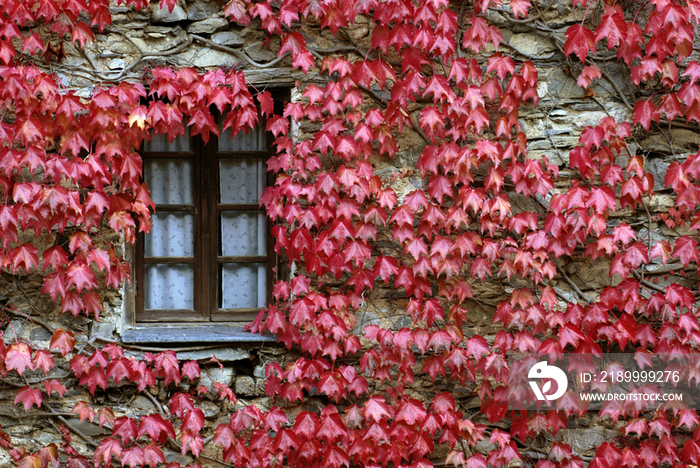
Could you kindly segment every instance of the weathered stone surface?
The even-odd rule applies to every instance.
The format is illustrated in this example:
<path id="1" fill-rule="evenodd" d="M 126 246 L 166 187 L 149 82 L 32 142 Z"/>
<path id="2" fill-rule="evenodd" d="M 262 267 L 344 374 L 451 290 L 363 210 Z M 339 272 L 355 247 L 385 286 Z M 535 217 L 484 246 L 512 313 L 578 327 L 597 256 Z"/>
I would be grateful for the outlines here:
<path id="1" fill-rule="evenodd" d="M 653 175 L 654 179 L 654 191 L 662 190 L 666 188 L 664 181 L 667 170 L 669 165 L 659 159 L 651 159 L 646 165 L 645 169 Z"/>
<path id="2" fill-rule="evenodd" d="M 194 360 L 211 359 L 214 355 L 220 361 L 225 362 L 229 362 L 250 359 L 250 354 L 248 350 L 237 348 L 220 348 L 222 349 L 182 352 L 178 353 L 178 358 L 181 360 Z"/>
<path id="3" fill-rule="evenodd" d="M 162 26 L 151 25 L 144 27 L 143 30 L 146 33 L 159 33 L 164 35 L 166 34 L 170 34 L 173 29 L 172 27 L 168 26 Z"/>
<path id="4" fill-rule="evenodd" d="M 261 397 L 263 398 L 258 398 L 254 399 L 251 403 L 255 406 L 262 411 L 268 411 L 272 408 L 273 404 L 273 400 L 271 398 L 267 397 Z"/>
<path id="5" fill-rule="evenodd" d="M 111 434 L 111 431 L 105 428 L 100 428 L 99 425 L 90 423 L 86 420 L 82 421 L 76 418 L 67 420 L 75 427 L 83 433 L 89 436 L 97 436 Z"/>
<path id="6" fill-rule="evenodd" d="M 175 22 L 182 21 L 187 19 L 187 14 L 181 6 L 176 4 L 172 12 L 170 12 L 168 8 L 160 8 L 158 4 L 152 5 L 151 16 L 152 21 L 157 22 Z"/>
<path id="7" fill-rule="evenodd" d="M 31 330 L 30 336 L 30 340 L 34 342 L 39 341 L 51 340 L 52 335 L 49 331 L 42 327 L 36 327 Z"/>
<path id="8" fill-rule="evenodd" d="M 0 466 L 11 466 L 11 461 L 12 459 L 8 451 L 3 448 L 0 448 Z"/>
<path id="9" fill-rule="evenodd" d="M 216 4 L 199 1 L 196 1 L 187 7 L 187 18 L 192 21 L 197 21 L 205 19 L 215 14 L 220 10 L 220 6 Z"/>
<path id="10" fill-rule="evenodd" d="M 370 30 L 370 23 L 368 19 L 363 15 L 358 15 L 352 25 L 345 28 L 348 35 L 353 41 L 359 41 L 367 36 Z"/>
<path id="11" fill-rule="evenodd" d="M 211 36 L 211 40 L 215 43 L 223 45 L 232 46 L 242 46 L 244 43 L 244 41 L 240 34 L 234 31 L 223 31 L 215 33 Z"/>
<path id="12" fill-rule="evenodd" d="M 523 34 L 513 34 L 508 42 L 519 51 L 527 54 L 536 56 L 548 54 L 556 50 L 556 49 L 552 42 L 534 33 L 525 33 Z"/>
<path id="13" fill-rule="evenodd" d="M 201 379 L 199 384 L 209 388 L 213 388 L 214 383 L 217 382 L 226 386 L 231 386 L 235 372 L 232 367 L 225 367 L 221 369 L 217 367 L 206 370 L 201 372 Z"/>
<path id="14" fill-rule="evenodd" d="M 109 63 L 108 67 L 112 70 L 120 70 L 125 68 L 126 66 L 126 62 L 122 59 L 114 59 Z"/>
<path id="15" fill-rule="evenodd" d="M 218 67 L 226 65 L 234 65 L 240 62 L 242 60 L 232 54 L 208 48 L 197 47 L 188 49 L 186 52 L 180 55 L 180 59 L 183 64 L 201 67 Z"/>
<path id="16" fill-rule="evenodd" d="M 560 430 L 561 436 L 566 443 L 570 444 L 572 449 L 579 454 L 588 455 L 592 455 L 599 446 L 611 438 L 616 437 L 617 433 L 614 431 L 602 428 L 564 429 Z"/>
<path id="17" fill-rule="evenodd" d="M 148 398 L 142 395 L 138 395 L 132 400 L 131 404 L 136 407 L 149 411 L 153 411 L 157 409 L 156 405 Z"/>
<path id="18" fill-rule="evenodd" d="M 261 379 L 265 377 L 265 367 L 267 366 L 257 365 L 259 366 L 255 366 L 253 373 L 254 377 Z"/>
<path id="19" fill-rule="evenodd" d="M 277 55 L 273 52 L 267 49 L 260 48 L 260 44 L 256 43 L 249 46 L 245 48 L 246 54 L 253 60 L 257 62 L 267 62 L 276 59 Z"/>
<path id="20" fill-rule="evenodd" d="M 211 418 L 217 416 L 222 410 L 215 404 L 211 402 L 207 401 L 202 401 L 198 406 L 203 411 L 206 418 Z"/>
<path id="21" fill-rule="evenodd" d="M 95 322 L 92 327 L 91 332 L 91 337 L 103 338 L 108 340 L 112 340 L 114 338 L 114 334 L 116 330 L 116 325 L 107 321 L 102 322 Z"/>
<path id="22" fill-rule="evenodd" d="M 255 396 L 257 393 L 257 389 L 253 377 L 245 376 L 240 376 L 236 378 L 235 387 L 235 392 L 237 395 L 250 396 Z"/>
<path id="23" fill-rule="evenodd" d="M 224 18 L 214 17 L 193 23 L 186 28 L 189 33 L 194 34 L 203 34 L 201 33 L 209 34 L 214 32 L 220 29 L 227 27 L 229 23 Z"/>
<path id="24" fill-rule="evenodd" d="M 129 22 L 131 23 L 124 24 L 122 27 L 126 29 L 142 29 L 148 26 L 147 23 L 141 22 Z"/>

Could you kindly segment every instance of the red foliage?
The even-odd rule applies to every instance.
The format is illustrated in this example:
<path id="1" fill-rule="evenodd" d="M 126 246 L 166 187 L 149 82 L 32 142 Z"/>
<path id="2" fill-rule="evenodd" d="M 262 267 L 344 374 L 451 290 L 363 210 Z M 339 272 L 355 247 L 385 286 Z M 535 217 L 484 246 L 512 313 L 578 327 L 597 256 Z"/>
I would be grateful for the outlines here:
<path id="1" fill-rule="evenodd" d="M 558 166 L 529 154 L 518 113 L 523 103 L 538 104 L 536 65 L 515 60 L 501 49 L 482 62 L 460 56 L 499 48 L 504 35 L 481 14 L 491 6 L 508 16 L 500 1 L 481 0 L 454 11 L 446 0 L 327 2 L 292 0 L 273 2 L 230 0 L 223 13 L 242 26 L 257 18 L 268 35 L 281 35 L 277 54 L 305 73 L 317 66 L 325 85 L 306 85 L 300 101 L 287 104 L 279 116 L 268 92 L 255 96 L 278 151 L 267 164 L 278 178 L 260 199 L 275 227 L 275 250 L 298 267 L 296 276 L 273 286 L 275 301 L 249 327 L 254 332 L 269 332 L 302 356 L 284 365 L 267 365 L 265 390 L 280 403 L 300 402 L 314 394 L 329 401 L 319 413 L 303 411 L 292 420 L 277 406 L 268 411 L 241 404 L 213 433 L 212 443 L 223 447 L 223 460 L 237 466 L 404 466 L 427 468 L 438 445 L 446 445 L 446 463 L 473 468 L 508 466 L 522 459 L 517 443 L 561 429 L 578 410 L 567 398 L 559 411 L 525 414 L 507 410 L 508 352 L 576 353 L 627 352 L 698 352 L 700 336 L 693 291 L 677 283 L 662 288 L 645 279 L 646 266 L 656 259 L 695 268 L 700 260 L 695 230 L 700 227 L 700 153 L 670 164 L 664 186 L 675 195 L 676 206 L 658 218 L 670 228 L 688 228 L 672 243 L 644 238 L 632 226 L 612 217 L 627 209 L 646 215 L 654 184 L 643 157 L 630 152 L 631 125 L 608 117 L 585 129 L 568 159 L 571 180 L 564 184 Z M 91 99 L 82 100 L 17 54 L 42 52 L 45 60 L 60 59 L 63 53 L 34 33 L 19 34 L 26 24 L 45 24 L 60 36 L 69 33 L 76 48 L 94 40 L 93 26 L 99 32 L 111 23 L 109 1 L 6 1 L 0 8 L 0 101 L 14 116 L 0 120 L 1 266 L 14 275 L 43 274 L 42 292 L 61 304 L 61 311 L 98 317 L 103 307 L 100 284 L 116 288 L 129 278 L 129 268 L 109 242 L 94 233 L 104 218 L 111 229 L 133 243 L 137 230 L 148 233 L 153 203 L 141 179 L 142 163 L 135 150 L 152 131 L 172 138 L 185 133 L 185 123 L 205 141 L 220 132 L 211 112 L 212 105 L 227 116 L 223 126 L 234 133 L 254 126 L 259 114 L 242 72 L 224 68 L 199 74 L 192 70 L 152 69 L 145 85 L 124 82 L 97 88 Z M 573 6 L 598 9 L 595 24 L 578 23 L 567 29 L 563 52 L 585 63 L 576 82 L 586 88 L 606 74 L 594 62 L 598 49 L 615 49 L 635 84 L 658 85 L 658 94 L 633 103 L 631 123 L 647 131 L 664 119 L 700 123 L 700 66 L 689 58 L 700 13 L 697 1 L 658 0 L 645 6 L 646 14 L 628 22 L 621 6 L 573 0 Z M 67 442 L 31 453 L 14 448 L 16 465 L 34 468 L 56 466 L 59 450 L 70 458 L 66 466 L 155 466 L 165 463 L 164 448 L 172 438 L 183 455 L 205 461 L 205 415 L 194 396 L 208 393 L 206 388 L 172 394 L 163 412 L 135 419 L 80 401 L 73 410 L 82 421 L 96 419 L 113 433 L 100 441 L 90 462 Z M 196 383 L 202 375 L 198 362 L 180 362 L 172 350 L 135 359 L 113 344 L 89 353 L 70 330 L 55 330 L 47 351 L 25 341 L 0 342 L 0 375 L 48 374 L 70 355 L 69 370 L 93 396 L 112 386 L 136 385 L 138 391 Z M 700 419 L 694 410 L 659 410 L 653 415 L 609 405 L 600 414 L 624 422 L 624 440 L 603 443 L 591 464 L 605 468 L 699 464 Z M 334 35 L 361 14 L 372 20 L 371 49 L 360 59 L 328 56 L 320 62 L 295 23 L 310 17 Z M 575 257 L 607 264 L 614 283 L 591 300 L 565 305 L 552 285 L 561 261 Z M 499 278 L 526 284 L 497 306 L 493 320 L 502 327 L 492 340 L 465 332 L 477 278 L 481 282 Z M 472 388 L 488 421 L 511 421 L 509 433 L 472 422 L 448 391 L 417 401 L 416 374 L 437 383 Z M 368 297 L 379 288 L 400 296 L 411 325 L 399 328 L 359 323 Z M 427 140 L 414 168 L 387 177 L 372 164 L 398 153 L 397 137 L 406 126 Z M 51 379 L 20 388 L 14 401 L 28 411 L 66 393 L 64 383 Z M 554 441 L 542 468 L 582 467 L 583 461 L 568 445 Z M 26 235 L 63 234 L 69 242 L 40 251 Z M 290 139 L 290 119 L 320 128 L 309 141 Z M 218 383 L 209 395 L 236 404 L 232 389 Z M 528 17 L 529 1 L 509 1 L 515 19 Z M 532 211 L 513 208 L 517 196 L 537 200 Z M 490 453 L 469 455 L 489 435 Z M 399 194 L 395 182 L 415 185 L 415 190 Z M 126 0 L 137 9 L 147 6 L 144 0 Z M 0 430 L 0 446 L 12 446 Z M 161 0 L 171 12 L 178 2 Z M 697 376 L 683 374 L 689 385 Z M 352 331 L 363 325 L 364 336 Z"/>

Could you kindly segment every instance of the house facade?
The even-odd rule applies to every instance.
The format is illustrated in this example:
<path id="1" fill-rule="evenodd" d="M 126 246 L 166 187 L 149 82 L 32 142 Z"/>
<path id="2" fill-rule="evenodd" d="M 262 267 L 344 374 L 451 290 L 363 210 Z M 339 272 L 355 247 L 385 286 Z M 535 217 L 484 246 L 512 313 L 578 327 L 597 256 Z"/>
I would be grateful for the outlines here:
<path id="1" fill-rule="evenodd" d="M 447 351 L 485 344 L 485 353 L 504 353 L 506 329 L 513 349 L 533 351 L 534 347 L 512 343 L 526 335 L 540 344 L 565 325 L 550 317 L 576 315 L 575 305 L 590 306 L 631 277 L 657 286 L 652 295 L 673 284 L 697 288 L 695 277 L 667 276 L 673 267 L 648 260 L 611 273 L 610 259 L 584 253 L 587 235 L 616 236 L 626 225 L 643 245 L 670 242 L 689 233 L 665 222 L 678 200 L 664 182 L 669 165 L 697 152 L 698 128 L 682 125 L 658 132 L 626 132 L 619 124 L 631 120 L 639 89 L 628 86 L 628 68 L 611 59 L 597 79 L 583 86 L 559 37 L 528 26 L 499 5 L 466 17 L 461 3 L 433 2 L 435 44 L 441 36 L 458 37 L 458 51 L 420 44 L 417 36 L 401 40 L 397 23 L 382 19 L 381 3 L 337 26 L 309 11 L 250 9 L 251 21 L 231 21 L 234 2 L 189 0 L 160 5 L 108 4 L 111 23 L 82 46 L 68 35 L 50 34 L 45 24 L 26 23 L 13 43 L 26 62 L 53 76 L 62 93 L 72 93 L 86 103 L 120 83 L 151 84 L 139 101 L 148 112 L 177 103 L 166 84 L 189 79 L 176 73 L 186 68 L 221 81 L 207 89 L 210 122 L 201 127 L 193 111 L 180 133 L 170 121 L 150 133 L 137 151 L 141 164 L 133 176 L 149 188 L 143 206 L 152 212 L 148 229 L 137 219 L 132 235 L 113 227 L 114 207 L 87 232 L 92 243 L 118 260 L 125 275 L 115 284 L 97 262 L 89 264 L 97 279 L 101 311 L 79 314 L 48 291 L 46 266 L 28 275 L 7 262 L 0 287 L 5 303 L 4 344 L 24 343 L 53 352 L 57 363 L 46 375 L 38 364 L 23 377 L 7 375 L 0 424 L 14 446 L 34 453 L 54 442 L 65 462 L 67 433 L 76 452 L 89 457 L 115 432 L 115 417 L 140 421 L 152 414 L 173 415 L 172 395 L 189 394 L 203 416 L 198 438 L 182 439 L 184 415 L 177 418 L 175 443 L 161 445 L 166 463 L 243 466 L 232 445 L 221 444 L 214 430 L 250 406 L 267 415 L 282 410 L 292 428 L 298 415 L 324 414 L 332 403 L 343 413 L 371 393 L 394 395 L 396 408 L 408 401 L 424 404 L 423 417 L 437 395 L 450 394 L 457 405 L 444 414 L 461 414 L 460 435 L 419 452 L 390 453 L 388 439 L 373 447 L 395 465 L 448 458 L 458 466 L 503 450 L 511 444 L 463 436 L 472 422 L 488 434 L 513 433 L 505 405 L 490 413 L 482 401 L 498 395 L 500 372 L 479 367 L 481 353 L 473 360 L 485 377 L 465 379 Z M 597 232 L 572 235 L 555 254 L 545 245 L 523 266 L 516 254 L 531 231 L 553 232 L 543 221 L 556 210 L 549 203 L 586 178 L 575 156 L 594 127 L 604 129 L 611 164 L 627 169 L 630 160 L 643 159 L 645 202 L 626 200 L 618 188 Z M 443 57 L 451 53 L 466 64 L 463 73 L 500 79 L 491 102 L 512 94 L 522 98 L 512 113 L 486 104 L 480 94 L 464 113 L 470 134 L 453 147 L 448 142 L 461 117 L 433 117 L 477 85 L 438 90 L 439 78 L 456 80 Z M 561 422 L 556 440 L 573 448 L 577 456 L 589 462 L 600 446 L 616 437 L 624 423 L 590 416 Z M 123 359 L 146 360 L 158 373 L 144 387 L 134 373 L 125 383 L 111 375 L 102 386 L 76 374 L 73 355 L 96 356 L 105 345 L 109 356 L 101 368 Z M 37 246 L 39 257 L 58 245 L 72 256 L 81 251 L 71 226 L 17 240 Z M 584 21 L 584 9 L 549 1 L 536 19 L 551 29 Z M 15 390 L 54 379 L 67 387 L 58 398 L 48 388 L 42 402 L 23 410 Z M 513 325 L 513 317 L 545 301 L 540 286 L 550 292 L 547 325 Z M 520 443 L 508 466 L 534 465 L 553 443 Z M 529 171 L 522 180 L 491 181 L 507 150 Z M 75 345 L 60 364 L 54 334 L 63 327 L 75 335 Z M 257 125 L 232 135 L 230 127 L 241 128 L 239 109 L 256 108 Z M 173 350 L 181 363 L 197 362 L 169 377 L 164 351 Z M 399 88 L 421 73 L 430 80 L 402 99 Z M 349 391 L 324 388 L 332 378 L 347 385 L 363 373 L 369 378 Z M 480 21 L 499 27 L 501 38 L 476 37 Z M 44 51 L 21 51 L 36 29 L 45 43 Z M 24 458 L 9 446 L 0 449 L 0 467 Z M 291 377 L 301 359 L 306 363 L 322 357 L 325 367 L 306 367 L 296 381 Z M 286 318 L 279 324 L 257 314 L 272 305 Z M 422 64 L 405 51 L 425 50 L 439 58 Z M 455 12 L 456 30 L 437 20 L 444 11 Z M 459 180 L 440 194 L 440 171 Z M 217 102 L 216 89 L 239 89 L 241 103 L 232 94 Z M 367 72 L 354 65 L 370 58 L 377 68 Z M 141 126 L 136 110 L 129 109 L 129 127 Z M 433 357 L 442 356 L 442 371 L 430 370 Z M 291 46 L 289 37 L 304 42 L 304 54 Z M 413 244 L 414 232 L 433 241 Z M 80 412 L 84 403 L 93 408 L 91 418 Z M 297 453 L 287 463 L 309 462 Z M 282 14 L 297 15 L 288 28 Z M 417 423 L 410 418 L 402 422 L 413 431 Z M 328 377 L 305 381 L 315 371 Z M 400 2 L 386 2 L 394 15 Z M 77 18 L 89 29 L 89 14 Z M 498 148 L 474 143 L 495 140 Z M 338 1 L 323 8 L 343 10 Z M 391 47 L 380 42 L 391 32 Z M 430 205 L 445 211 L 430 216 Z M 411 206 L 403 215 L 394 207 Z M 400 336 L 411 336 L 402 349 Z M 218 127 L 218 135 L 202 128 Z"/>

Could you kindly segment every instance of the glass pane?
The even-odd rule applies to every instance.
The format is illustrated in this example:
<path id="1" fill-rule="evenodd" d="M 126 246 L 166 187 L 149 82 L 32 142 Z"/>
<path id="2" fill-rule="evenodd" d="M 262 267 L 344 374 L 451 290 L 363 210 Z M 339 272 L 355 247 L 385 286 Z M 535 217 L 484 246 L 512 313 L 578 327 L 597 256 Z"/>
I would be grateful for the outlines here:
<path id="1" fill-rule="evenodd" d="M 220 159 L 220 203 L 231 204 L 249 204 L 251 203 L 258 204 L 265 187 L 265 172 L 262 159 Z"/>
<path id="2" fill-rule="evenodd" d="M 175 138 L 172 143 L 168 139 L 167 134 L 153 135 L 152 136 L 150 141 L 145 140 L 143 144 L 143 152 L 188 152 L 192 151 L 191 139 L 189 135 L 189 127 L 186 127 L 185 131 L 185 135 L 181 135 Z"/>
<path id="3" fill-rule="evenodd" d="M 226 256 L 247 256 L 266 255 L 266 233 L 265 216 L 262 212 L 252 211 L 242 211 L 236 212 L 230 211 L 221 213 L 220 230 L 221 228 L 221 255 Z"/>
<path id="4" fill-rule="evenodd" d="M 151 197 L 155 204 L 193 204 L 193 162 L 189 159 L 146 159 L 144 162 L 144 180 L 148 186 L 151 192 Z"/>
<path id="5" fill-rule="evenodd" d="M 259 125 L 254 130 L 249 129 L 247 135 L 244 131 L 240 131 L 235 137 L 232 137 L 230 128 L 223 131 L 223 122 L 220 126 L 219 151 L 233 152 L 240 151 L 267 151 L 265 133 Z"/>
<path id="6" fill-rule="evenodd" d="M 194 216 L 190 213 L 174 213 L 162 212 L 152 215 L 152 229 L 151 233 L 145 236 L 145 257 L 193 257 L 194 234 Z"/>
<path id="7" fill-rule="evenodd" d="M 239 308 L 251 308 L 264 307 L 266 303 L 266 276 L 267 272 L 265 264 L 257 263 L 252 263 L 248 264 L 225 264 L 220 267 L 222 299 L 220 307 L 236 309 Z"/>
<path id="8" fill-rule="evenodd" d="M 194 309 L 194 272 L 193 265 L 187 264 L 171 264 L 167 265 L 153 264 L 146 264 L 145 269 L 145 282 L 144 286 L 145 302 L 145 309 Z"/>

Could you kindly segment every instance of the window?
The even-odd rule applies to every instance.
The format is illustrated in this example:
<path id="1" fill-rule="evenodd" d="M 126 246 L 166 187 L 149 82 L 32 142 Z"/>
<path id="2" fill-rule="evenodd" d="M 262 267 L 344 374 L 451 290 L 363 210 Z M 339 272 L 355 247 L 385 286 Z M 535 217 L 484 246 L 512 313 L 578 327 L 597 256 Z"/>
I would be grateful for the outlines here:
<path id="1" fill-rule="evenodd" d="M 267 183 L 265 160 L 269 157 L 267 137 L 261 128 L 231 137 L 230 131 L 222 132 L 220 139 L 213 135 L 205 146 L 200 138 L 179 137 L 170 143 L 164 135 L 145 143 L 143 150 L 143 175 L 156 206 L 151 233 L 139 237 L 135 250 L 135 324 L 167 324 L 187 322 L 250 322 L 267 303 L 275 259 L 265 215 L 259 207 L 259 200 Z"/>

